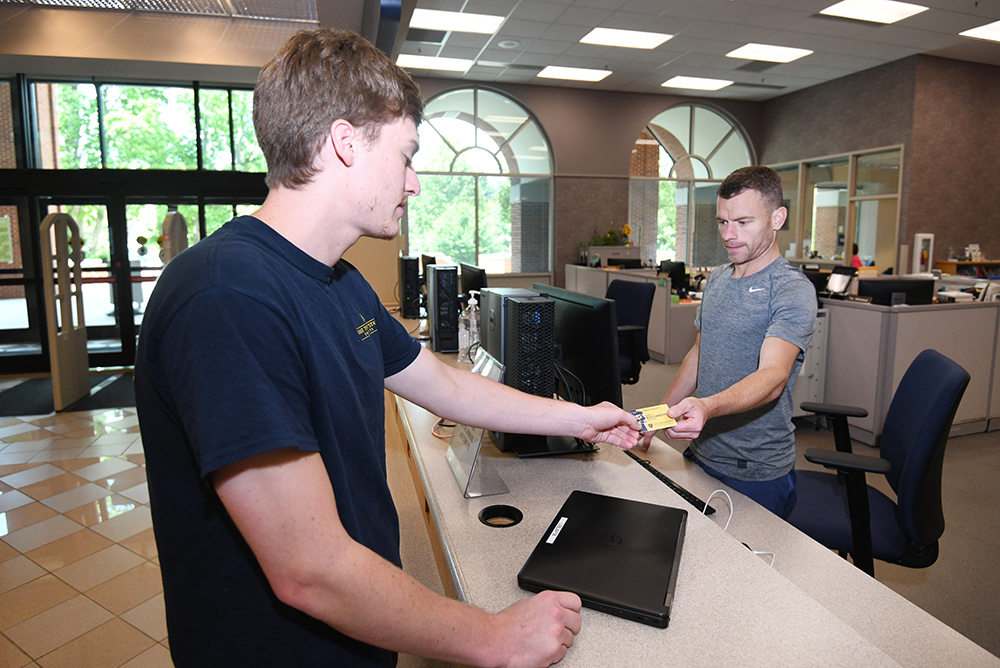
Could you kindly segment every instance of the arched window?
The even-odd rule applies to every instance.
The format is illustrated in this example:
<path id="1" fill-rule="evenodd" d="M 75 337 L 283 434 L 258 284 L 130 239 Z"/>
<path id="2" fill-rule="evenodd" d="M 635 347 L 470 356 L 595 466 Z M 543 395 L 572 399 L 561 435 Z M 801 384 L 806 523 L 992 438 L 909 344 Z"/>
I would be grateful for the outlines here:
<path id="1" fill-rule="evenodd" d="M 701 105 L 686 104 L 667 109 L 649 121 L 634 145 L 630 185 L 630 226 L 641 231 L 640 241 L 645 259 L 658 261 L 669 259 L 685 261 L 694 266 L 714 266 L 728 260 L 719 238 L 715 217 L 716 191 L 719 183 L 734 170 L 754 163 L 752 147 L 739 127 L 720 112 Z"/>
<path id="2" fill-rule="evenodd" d="M 419 128 L 420 149 L 413 161 L 421 183 L 421 194 L 409 202 L 406 229 L 410 254 L 437 255 L 439 262 L 476 264 L 492 274 L 546 272 L 550 271 L 551 241 L 552 159 L 550 145 L 541 126 L 525 108 L 502 93 L 477 87 L 450 90 L 430 99 L 425 106 L 425 120 Z"/>

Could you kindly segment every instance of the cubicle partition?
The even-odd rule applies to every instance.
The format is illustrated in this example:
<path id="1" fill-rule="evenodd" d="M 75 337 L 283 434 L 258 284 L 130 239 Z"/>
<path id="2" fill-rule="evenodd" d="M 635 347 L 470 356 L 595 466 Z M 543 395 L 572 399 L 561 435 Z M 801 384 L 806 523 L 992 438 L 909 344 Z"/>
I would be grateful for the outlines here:
<path id="1" fill-rule="evenodd" d="M 971 379 L 955 419 L 951 435 L 974 433 L 1000 428 L 1000 383 L 996 369 L 1000 354 L 1000 303 L 977 302 L 918 306 L 881 306 L 857 302 L 823 299 L 823 305 L 829 314 L 828 349 L 824 400 L 829 403 L 858 406 L 869 410 L 868 418 L 850 420 L 852 437 L 869 445 L 877 444 L 893 393 L 912 360 L 923 350 L 932 348 L 954 360 L 970 373 Z"/>

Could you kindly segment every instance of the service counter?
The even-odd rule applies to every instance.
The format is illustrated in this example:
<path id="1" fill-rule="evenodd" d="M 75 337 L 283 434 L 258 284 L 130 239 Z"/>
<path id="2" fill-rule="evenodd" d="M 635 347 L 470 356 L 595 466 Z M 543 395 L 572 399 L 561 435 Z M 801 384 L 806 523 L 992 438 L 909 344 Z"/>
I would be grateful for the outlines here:
<path id="1" fill-rule="evenodd" d="M 612 270 L 574 265 L 565 265 L 566 289 L 593 296 L 604 297 L 611 281 L 618 279 L 652 283 L 656 286 L 647 336 L 647 345 L 651 358 L 659 362 L 678 365 L 694 343 L 697 332 L 694 325 L 698 302 L 672 303 L 670 278 L 658 277 L 655 269 Z"/>
<path id="2" fill-rule="evenodd" d="M 593 454 L 520 459 L 484 442 L 480 458 L 502 478 L 510 493 L 466 500 L 445 458 L 448 443 L 431 435 L 436 416 L 399 397 L 386 409 L 395 411 L 407 439 L 409 463 L 445 587 L 457 598 L 490 611 L 498 611 L 529 594 L 517 588 L 517 572 L 571 491 L 576 489 L 687 509 L 689 517 L 670 626 L 659 629 L 584 608 L 583 629 L 560 666 L 711 666 L 752 665 L 783 666 L 928 666 L 957 665 L 1000 666 L 1000 660 L 737 492 L 726 488 L 736 508 L 728 531 L 724 529 L 730 510 L 718 496 L 711 504 L 720 509 L 712 516 L 702 515 L 620 449 L 606 445 Z M 647 457 L 655 467 L 704 500 L 721 485 L 665 443 L 656 439 Z M 503 528 L 487 526 L 477 518 L 482 508 L 498 504 L 514 506 L 524 514 L 521 523 Z M 776 556 L 754 554 L 749 548 Z"/>
<path id="3" fill-rule="evenodd" d="M 921 351 L 932 348 L 957 362 L 970 373 L 971 379 L 955 418 L 952 435 L 974 433 L 1000 428 L 1000 374 L 996 373 L 1000 352 L 1000 302 L 976 302 L 914 306 L 903 305 L 890 307 L 857 302 L 823 299 L 823 306 L 828 312 L 828 331 L 824 402 L 862 407 L 870 412 L 867 418 L 850 420 L 852 437 L 869 445 L 877 443 L 892 396 L 908 366 Z"/>

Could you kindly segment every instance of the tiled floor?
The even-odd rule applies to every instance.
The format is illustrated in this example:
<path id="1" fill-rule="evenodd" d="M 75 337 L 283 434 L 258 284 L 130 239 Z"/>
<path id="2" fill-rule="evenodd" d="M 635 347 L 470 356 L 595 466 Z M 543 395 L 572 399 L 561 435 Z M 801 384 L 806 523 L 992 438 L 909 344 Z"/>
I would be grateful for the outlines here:
<path id="1" fill-rule="evenodd" d="M 109 668 L 148 668 L 171 667 L 164 614 L 161 578 L 151 523 L 142 444 L 134 409 L 116 409 L 33 417 L 0 419 L 0 668 L 19 668 L 23 666 Z"/>

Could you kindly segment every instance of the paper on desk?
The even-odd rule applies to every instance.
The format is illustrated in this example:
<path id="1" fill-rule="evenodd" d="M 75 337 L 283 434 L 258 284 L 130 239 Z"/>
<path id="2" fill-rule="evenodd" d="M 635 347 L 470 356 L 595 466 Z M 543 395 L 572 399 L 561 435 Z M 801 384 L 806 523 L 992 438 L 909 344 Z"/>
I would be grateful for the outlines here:
<path id="1" fill-rule="evenodd" d="M 668 416 L 669 405 L 661 404 L 654 406 L 631 410 L 630 412 L 638 421 L 640 426 L 639 433 L 644 433 L 648 431 L 654 431 L 670 427 L 676 425 L 676 421 Z"/>

